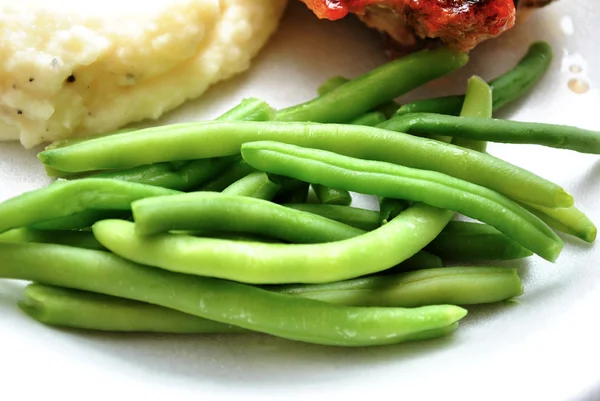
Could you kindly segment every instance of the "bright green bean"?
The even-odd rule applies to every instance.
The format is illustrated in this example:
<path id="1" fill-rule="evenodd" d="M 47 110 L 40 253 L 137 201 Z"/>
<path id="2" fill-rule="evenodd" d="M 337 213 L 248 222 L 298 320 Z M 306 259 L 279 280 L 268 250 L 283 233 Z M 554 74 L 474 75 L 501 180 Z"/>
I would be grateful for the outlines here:
<path id="1" fill-rule="evenodd" d="M 23 242 L 44 243 L 65 245 L 88 249 L 99 250 L 106 250 L 95 238 L 91 231 L 57 230 L 38 230 L 30 228 L 18 228 L 0 234 L 0 242 Z"/>
<path id="2" fill-rule="evenodd" d="M 312 285 L 294 285 L 276 286 L 271 289 L 280 293 L 300 296 L 337 304 L 359 306 L 391 306 L 414 307 L 433 304 L 471 305 L 504 301 L 522 295 L 523 287 L 516 269 L 501 267 L 447 267 L 420 270 L 391 275 L 364 277 L 335 283 Z"/>
<path id="3" fill-rule="evenodd" d="M 514 68 L 490 82 L 493 92 L 493 110 L 497 111 L 526 94 L 544 75 L 550 66 L 553 59 L 553 50 L 547 42 L 540 41 L 532 43 L 526 54 Z M 397 114 L 403 114 L 425 112 L 452 115 L 459 115 L 465 96 L 459 95 L 420 100 L 404 105 L 398 110 Z"/>
<path id="4" fill-rule="evenodd" d="M 31 317 L 40 322 L 49 325 L 91 330 L 128 332 L 189 333 L 244 333 L 249 331 L 238 327 L 202 318 L 152 304 L 90 292 L 37 284 L 31 284 L 25 288 L 25 299 L 19 302 L 19 307 Z"/>
<path id="5" fill-rule="evenodd" d="M 267 103 L 261 99 L 249 97 L 251 98 L 244 98 L 238 105 L 219 116 L 215 120 L 226 121 L 268 121 L 273 119 L 276 115 L 276 111 Z"/>
<path id="6" fill-rule="evenodd" d="M 136 235 L 134 223 L 116 220 L 106 220 L 96 223 L 92 229 L 99 242 L 115 253 L 133 261 L 180 272 L 258 284 L 307 283 L 320 283 L 343 280 L 381 271 L 401 263 L 422 249 L 438 235 L 450 219 L 452 212 L 416 203 L 391 222 L 378 229 L 347 240 L 318 244 L 261 244 L 225 241 L 207 238 L 196 238 L 183 235 L 163 234 L 147 237 Z"/>
<path id="7" fill-rule="evenodd" d="M 600 132 L 588 130 L 570 126 L 541 123 L 522 122 L 497 119 L 485 119 L 477 117 L 458 117 L 438 114 L 422 113 L 413 113 L 396 117 L 386 122 L 386 129 L 408 133 L 446 135 L 480 141 L 487 141 L 503 143 L 524 144 L 533 144 L 576 151 L 582 153 L 600 154 Z"/>
<path id="8" fill-rule="evenodd" d="M 347 206 L 352 203 L 352 198 L 349 192 L 345 190 L 336 189 L 321 185 L 317 184 L 313 184 L 312 187 L 314 191 L 319 202 L 323 204 L 327 204 Z"/>
<path id="9" fill-rule="evenodd" d="M 66 148 L 40 152 L 39 157 L 43 163 L 66 170 L 90 170 L 119 168 L 162 161 L 196 159 L 229 156 L 239 154 L 242 143 L 263 140 L 271 140 L 335 152 L 349 156 L 401 164 L 410 167 L 441 172 L 497 191 L 511 198 L 550 207 L 571 207 L 574 199 L 562 188 L 530 172 L 487 154 L 433 140 L 371 127 L 347 125 L 307 123 L 263 122 L 201 122 L 194 125 L 159 127 L 136 132 L 135 135 L 125 134 L 113 136 L 100 142 L 93 140 Z"/>
<path id="10" fill-rule="evenodd" d="M 391 61 L 365 74 L 342 85 L 331 91 L 308 102 L 279 111 L 275 119 L 281 121 L 346 122 L 358 117 L 382 104 L 408 92 L 434 79 L 438 78 L 464 66 L 468 60 L 468 55 L 445 48 L 441 48 L 434 50 L 426 50 L 414 53 L 405 57 Z"/>
<path id="11" fill-rule="evenodd" d="M 27 192 L 0 203 L 0 233 L 16 228 L 29 226 L 58 218 L 71 216 L 78 213 L 93 210 L 125 211 L 130 210 L 131 202 L 137 199 L 154 196 L 176 194 L 180 192 L 158 187 L 147 185 L 107 179 L 83 179 L 74 181 L 57 181 L 46 187 Z"/>
<path id="12" fill-rule="evenodd" d="M 485 261 L 508 260 L 519 259 L 529 257 L 532 253 L 491 226 L 483 224 L 457 221 L 453 221 L 429 244 L 424 248 L 428 251 L 446 260 L 457 262 L 470 262 Z"/>
<path id="13" fill-rule="evenodd" d="M 437 207 L 452 210 L 491 225 L 526 248 L 550 261 L 556 261 L 564 245 L 560 238 L 540 219 L 513 201 L 489 189 L 436 172 L 409 168 L 388 163 L 368 161 L 340 155 L 330 152 L 303 148 L 292 145 L 265 141 L 243 144 L 242 149 L 243 158 L 252 166 L 263 171 L 288 176 L 305 181 L 372 195 L 422 202 Z"/>
<path id="14" fill-rule="evenodd" d="M 261 172 L 253 172 L 230 185 L 222 191 L 223 194 L 250 197 L 267 200 L 272 200 L 276 193 L 280 190 L 281 186 L 275 182 L 270 180 L 268 174 Z"/>
<path id="15" fill-rule="evenodd" d="M 314 300 L 275 293 L 235 282 L 173 273 L 132 263 L 106 252 L 44 244 L 0 243 L 0 277 L 32 281 L 44 284 L 95 292 L 150 303 L 219 322 L 294 340 L 321 344 L 345 346 L 368 346 L 398 343 L 453 324 L 468 313 L 460 307 L 449 305 L 430 306 L 415 308 L 372 308 L 340 306 Z"/>
<path id="16" fill-rule="evenodd" d="M 435 255 L 423 250 L 421 250 L 410 258 L 404 261 L 398 265 L 386 270 L 375 274 L 378 275 L 384 275 L 403 272 L 414 270 L 419 270 L 427 268 L 439 268 L 444 267 L 443 261 L 439 256 Z"/>
<path id="17" fill-rule="evenodd" d="M 349 124 L 356 125 L 371 126 L 373 127 L 386 121 L 387 119 L 386 115 L 378 111 L 370 112 L 350 121 Z"/>
<path id="18" fill-rule="evenodd" d="M 466 97 L 460 115 L 463 117 L 473 117 L 488 119 L 492 119 L 493 110 L 492 89 L 481 77 L 474 76 L 469 79 L 467 92 L 471 95 Z M 455 145 L 483 152 L 487 150 L 487 141 L 468 139 L 452 134 L 453 138 L 452 143 Z"/>
<path id="19" fill-rule="evenodd" d="M 231 165 L 220 174 L 202 185 L 196 190 L 200 191 L 221 192 L 231 185 L 247 176 L 248 175 L 256 171 L 243 160 L 238 157 Z"/>
<path id="20" fill-rule="evenodd" d="M 410 205 L 407 201 L 399 199 L 388 198 L 384 197 L 379 197 L 379 215 L 380 225 L 385 224 L 390 221 L 398 215 Z"/>
<path id="21" fill-rule="evenodd" d="M 585 213 L 575 207 L 567 208 L 559 208 L 555 209 L 547 208 L 536 205 L 521 203 L 521 205 L 537 216 L 547 224 L 556 230 L 579 238 L 589 243 L 593 243 L 597 236 L 597 228 Z"/>
<path id="22" fill-rule="evenodd" d="M 264 200 L 241 196 L 213 193 L 198 192 L 156 198 L 132 203 L 136 234 L 150 235 L 174 231 L 219 231 L 256 234 L 277 238 L 296 243 L 317 243 L 343 240 L 363 234 L 363 231 L 321 216 L 289 208 Z M 243 210 L 243 215 L 236 213 Z"/>
<path id="23" fill-rule="evenodd" d="M 90 228 L 95 222 L 106 219 L 127 219 L 131 215 L 129 211 L 117 210 L 97 210 L 89 209 L 66 216 L 43 221 L 31 225 L 31 228 L 38 230 L 48 230 L 52 231 L 61 230 L 80 230 Z M 4 207 L 0 204 L 0 211 Z"/>
<path id="24" fill-rule="evenodd" d="M 350 81 L 351 80 L 342 76 L 335 76 L 330 78 L 317 88 L 317 92 L 320 97 L 334 90 Z"/>
<path id="25" fill-rule="evenodd" d="M 379 212 L 371 210 L 346 206 L 334 205 L 312 204 L 297 204 L 290 203 L 281 205 L 303 211 L 308 212 L 322 216 L 366 231 L 371 231 L 380 227 Z"/>

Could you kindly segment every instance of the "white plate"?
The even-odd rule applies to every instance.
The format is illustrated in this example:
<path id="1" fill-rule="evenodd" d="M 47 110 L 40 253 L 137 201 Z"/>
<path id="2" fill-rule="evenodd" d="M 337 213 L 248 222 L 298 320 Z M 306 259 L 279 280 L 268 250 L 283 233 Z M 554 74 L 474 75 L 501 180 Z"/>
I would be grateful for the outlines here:
<path id="1" fill-rule="evenodd" d="M 527 291 L 515 304 L 474 308 L 454 336 L 442 340 L 369 349 L 346 349 L 300 344 L 260 335 L 238 336 L 105 335 L 50 329 L 27 318 L 14 306 L 21 293 L 22 283 L 0 281 L 0 400 L 41 399 L 84 400 L 107 399 L 273 399 L 374 398 L 389 392 L 388 398 L 401 399 L 522 400 L 600 400 L 600 347 L 598 342 L 600 294 L 600 248 L 566 238 L 566 250 L 555 265 L 536 258 L 527 263 L 518 263 Z M 550 72 L 527 98 L 502 113 L 503 118 L 569 124 L 600 130 L 599 112 L 600 60 L 595 39 L 599 34 L 600 8 L 595 0 L 561 0 L 496 41 L 485 43 L 474 52 L 468 68 L 411 96 L 425 96 L 430 93 L 462 91 L 467 77 L 474 72 L 489 79 L 511 67 L 523 54 L 532 40 L 550 40 L 557 55 Z M 316 86 L 332 75 L 355 76 L 385 61 L 377 36 L 352 20 L 333 23 L 315 19 L 299 4 L 293 3 L 281 28 L 247 74 L 213 88 L 203 99 L 191 103 L 162 119 L 162 123 L 216 116 L 245 96 L 259 96 L 280 108 L 314 97 Z M 527 145 L 491 145 L 490 152 L 563 185 L 576 197 L 577 203 L 596 223 L 600 223 L 600 157 Z M 0 200 L 47 183 L 34 151 L 26 151 L 16 144 L 1 144 L 0 149 Z M 572 92 L 567 85 L 572 78 L 588 82 L 590 90 L 582 95 Z M 581 66 L 582 72 L 572 72 L 570 66 Z"/>

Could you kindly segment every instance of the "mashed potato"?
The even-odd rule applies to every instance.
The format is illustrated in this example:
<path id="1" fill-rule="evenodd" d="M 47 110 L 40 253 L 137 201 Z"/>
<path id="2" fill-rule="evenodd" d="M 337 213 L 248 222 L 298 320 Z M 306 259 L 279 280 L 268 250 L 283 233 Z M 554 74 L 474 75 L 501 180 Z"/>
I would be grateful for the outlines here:
<path id="1" fill-rule="evenodd" d="M 142 2 L 117 0 L 92 1 L 74 0 L 0 0 L 0 140 L 19 140 L 27 149 L 41 143 L 69 137 L 107 133 L 132 122 L 148 118 L 155 119 L 189 99 L 200 96 L 210 85 L 243 71 L 276 29 L 285 5 L 285 0 L 155 0 Z"/>

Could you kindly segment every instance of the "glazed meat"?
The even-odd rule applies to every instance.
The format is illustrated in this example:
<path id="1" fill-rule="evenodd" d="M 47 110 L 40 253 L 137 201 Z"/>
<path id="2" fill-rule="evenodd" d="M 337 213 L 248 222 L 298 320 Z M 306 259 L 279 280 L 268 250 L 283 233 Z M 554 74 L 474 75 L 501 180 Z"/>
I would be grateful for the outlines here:
<path id="1" fill-rule="evenodd" d="M 512 28 L 516 21 L 517 12 L 544 6 L 554 0 L 387 0 L 301 0 L 320 18 L 332 20 L 340 19 L 351 13 L 356 15 L 369 26 L 380 31 L 389 37 L 396 44 L 409 50 L 423 46 L 423 39 L 438 39 L 457 50 L 468 51 L 483 41 L 495 37 Z"/>

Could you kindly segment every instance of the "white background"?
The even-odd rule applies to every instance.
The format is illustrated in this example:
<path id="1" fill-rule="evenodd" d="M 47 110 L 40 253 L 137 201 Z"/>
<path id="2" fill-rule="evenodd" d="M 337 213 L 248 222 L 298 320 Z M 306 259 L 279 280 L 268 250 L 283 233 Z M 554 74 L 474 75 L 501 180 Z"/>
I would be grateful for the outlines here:
<path id="1" fill-rule="evenodd" d="M 22 283 L 0 281 L 0 400 L 34 399 L 66 400 L 127 399 L 274 399 L 375 398 L 389 393 L 385 398 L 403 399 L 520 400 L 600 400 L 600 310 L 600 248 L 565 237 L 566 249 L 555 265 L 536 258 L 507 265 L 519 266 L 527 291 L 516 303 L 473 308 L 455 335 L 437 341 L 367 349 L 348 349 L 306 345 L 259 335 L 223 336 L 126 335 L 86 333 L 46 328 L 24 316 L 14 305 L 21 295 Z M 411 97 L 462 91 L 468 77 L 475 73 L 491 79 L 514 65 L 534 39 L 550 40 L 557 55 L 550 72 L 528 97 L 497 116 L 519 120 L 567 124 L 600 130 L 600 57 L 596 40 L 600 32 L 600 7 L 595 0 L 564 0 L 534 15 L 529 22 L 504 35 L 501 39 L 479 46 L 466 69 L 414 93 Z M 377 36 L 352 20 L 335 23 L 317 20 L 301 5 L 293 2 L 280 30 L 247 73 L 213 88 L 206 96 L 169 114 L 162 123 L 214 117 L 246 96 L 262 97 L 276 107 L 292 105 L 313 97 L 317 86 L 332 75 L 356 76 L 386 61 Z M 600 157 L 526 145 L 490 145 L 489 152 L 533 171 L 564 186 L 575 196 L 578 206 L 600 225 Z M 17 144 L 0 144 L 0 200 L 40 186 L 47 182 L 34 151 L 25 151 Z M 583 95 L 570 92 L 567 82 L 575 77 L 590 83 L 591 90 Z M 576 74 L 568 70 L 574 64 L 584 69 Z"/>

